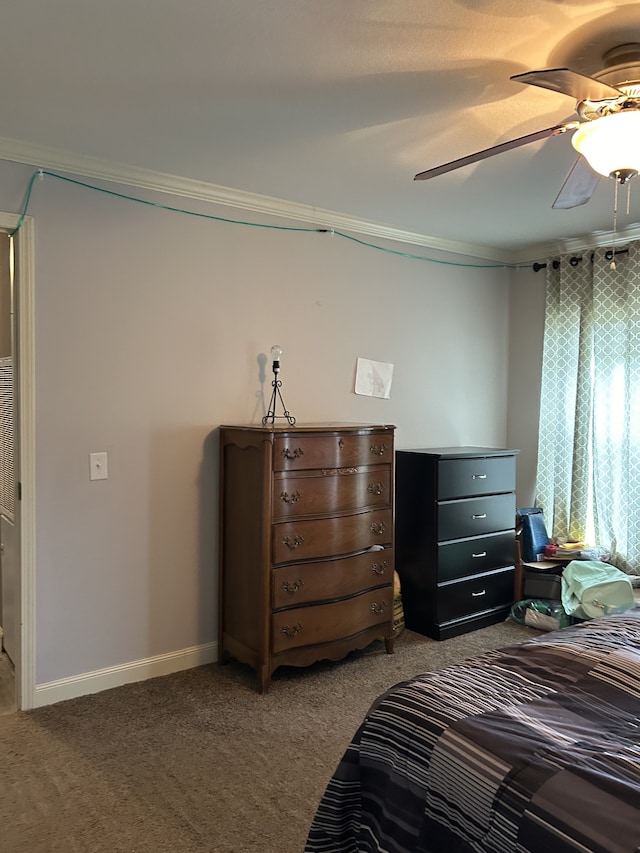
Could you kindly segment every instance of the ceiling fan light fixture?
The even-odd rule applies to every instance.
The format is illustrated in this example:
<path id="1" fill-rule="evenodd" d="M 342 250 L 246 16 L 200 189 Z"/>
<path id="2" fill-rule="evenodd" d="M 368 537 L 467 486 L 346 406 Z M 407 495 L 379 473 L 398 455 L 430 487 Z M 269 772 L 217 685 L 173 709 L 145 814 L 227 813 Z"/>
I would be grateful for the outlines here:
<path id="1" fill-rule="evenodd" d="M 628 110 L 610 114 L 582 124 L 574 133 L 571 140 L 573 146 L 587 161 L 593 170 L 604 176 L 620 177 L 622 183 L 632 174 L 640 173 L 640 110 Z"/>

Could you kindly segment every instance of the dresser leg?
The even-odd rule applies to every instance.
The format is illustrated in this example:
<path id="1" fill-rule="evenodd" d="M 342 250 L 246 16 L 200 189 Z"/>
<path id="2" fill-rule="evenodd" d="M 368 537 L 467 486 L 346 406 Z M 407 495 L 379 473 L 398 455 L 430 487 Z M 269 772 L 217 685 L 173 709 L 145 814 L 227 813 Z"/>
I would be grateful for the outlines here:
<path id="1" fill-rule="evenodd" d="M 271 675 L 269 667 L 266 665 L 262 665 L 257 671 L 258 676 L 260 684 L 260 691 L 263 695 L 269 690 L 271 679 Z"/>
<path id="2" fill-rule="evenodd" d="M 394 637 L 389 637 L 391 638 L 385 638 L 385 645 L 386 653 L 389 654 L 393 654 L 394 652 Z"/>

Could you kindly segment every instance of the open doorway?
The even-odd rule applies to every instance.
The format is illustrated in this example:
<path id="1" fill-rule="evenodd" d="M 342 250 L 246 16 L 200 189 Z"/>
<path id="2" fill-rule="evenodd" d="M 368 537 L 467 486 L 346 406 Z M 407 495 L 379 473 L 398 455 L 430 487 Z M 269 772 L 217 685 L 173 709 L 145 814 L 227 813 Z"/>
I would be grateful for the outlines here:
<path id="1" fill-rule="evenodd" d="M 0 625 L 2 632 L 0 659 L 0 714 L 33 707 L 35 685 L 34 646 L 34 603 L 33 584 L 35 543 L 35 409 L 33 277 L 33 224 L 31 219 L 0 213 Z"/>
<path id="2" fill-rule="evenodd" d="M 18 656 L 20 563 L 15 549 L 17 481 L 16 472 L 16 445 L 17 403 L 15 391 L 14 324 L 14 269 L 13 246 L 9 234 L 4 231 L 0 234 L 0 630 L 1 634 L 0 657 L 0 715 L 16 710 L 15 664 Z"/>

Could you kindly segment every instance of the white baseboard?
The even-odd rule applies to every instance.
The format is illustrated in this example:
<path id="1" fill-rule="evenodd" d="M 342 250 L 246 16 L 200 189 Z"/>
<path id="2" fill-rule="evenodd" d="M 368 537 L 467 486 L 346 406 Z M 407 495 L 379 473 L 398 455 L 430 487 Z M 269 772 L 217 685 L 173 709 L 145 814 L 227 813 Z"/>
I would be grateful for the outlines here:
<path id="1" fill-rule="evenodd" d="M 45 683 L 35 685 L 33 708 L 41 707 L 85 695 L 91 694 L 130 683 L 170 674 L 217 661 L 217 641 L 153 657 Z"/>

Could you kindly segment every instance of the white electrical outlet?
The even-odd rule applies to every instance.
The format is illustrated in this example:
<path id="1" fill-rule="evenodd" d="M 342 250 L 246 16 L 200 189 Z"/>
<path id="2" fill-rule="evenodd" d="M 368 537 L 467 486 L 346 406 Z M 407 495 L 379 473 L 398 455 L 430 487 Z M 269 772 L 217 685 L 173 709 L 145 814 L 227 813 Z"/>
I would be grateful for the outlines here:
<path id="1" fill-rule="evenodd" d="M 95 452 L 89 454 L 90 470 L 90 480 L 99 480 L 108 478 L 108 461 L 106 452 Z"/>

